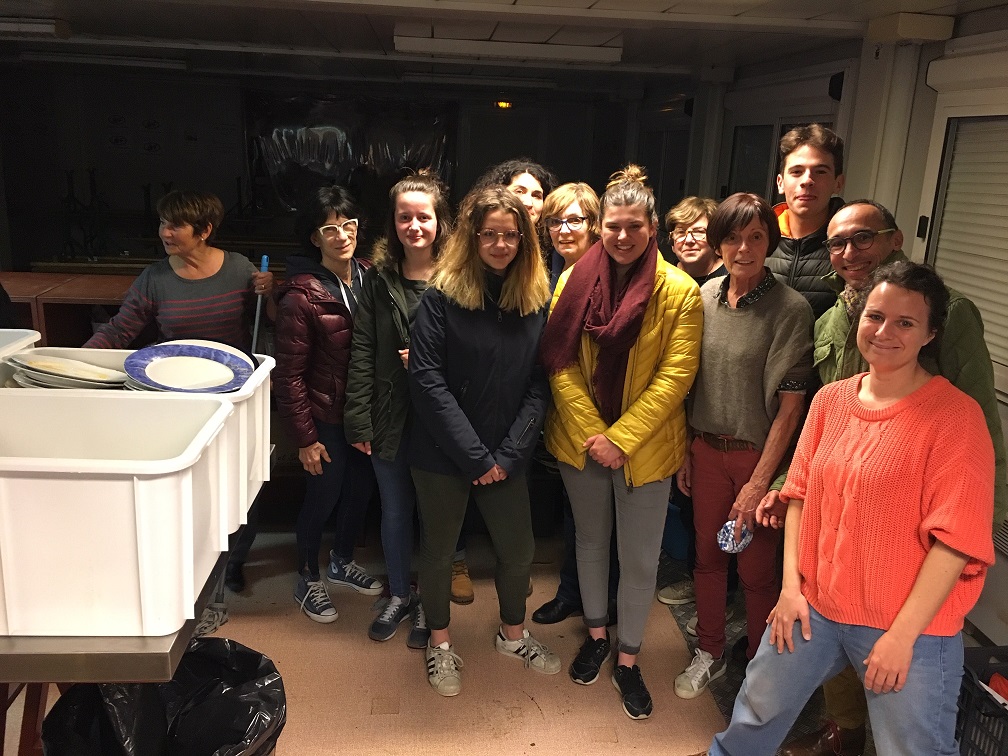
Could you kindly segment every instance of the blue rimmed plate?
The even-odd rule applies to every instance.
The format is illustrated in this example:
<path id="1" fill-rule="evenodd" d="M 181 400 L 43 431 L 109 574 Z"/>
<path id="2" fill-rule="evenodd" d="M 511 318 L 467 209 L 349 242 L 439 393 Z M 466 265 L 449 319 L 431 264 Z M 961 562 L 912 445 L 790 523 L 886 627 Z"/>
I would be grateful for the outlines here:
<path id="1" fill-rule="evenodd" d="M 240 389 L 253 373 L 253 368 L 246 360 L 223 350 L 198 345 L 165 343 L 148 347 L 138 350 L 127 357 L 124 364 L 124 371 L 137 383 L 156 390 L 195 393 L 225 393 Z"/>

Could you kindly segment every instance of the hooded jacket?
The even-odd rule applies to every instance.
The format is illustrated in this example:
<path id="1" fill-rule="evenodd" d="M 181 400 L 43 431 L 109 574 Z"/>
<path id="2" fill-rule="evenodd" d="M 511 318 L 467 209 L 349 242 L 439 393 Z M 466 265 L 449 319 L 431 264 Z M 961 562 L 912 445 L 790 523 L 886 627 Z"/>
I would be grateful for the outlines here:
<path id="1" fill-rule="evenodd" d="M 371 441 L 373 453 L 388 461 L 394 461 L 411 413 L 408 374 L 397 351 L 410 346 L 408 305 L 399 274 L 387 259 L 387 242 L 380 238 L 373 250 L 373 266 L 365 274 L 357 309 L 346 392 L 345 430 L 348 443 Z"/>
<path id="2" fill-rule="evenodd" d="M 288 259 L 288 269 L 296 272 L 278 288 L 275 346 L 276 367 L 273 373 L 273 389 L 279 412 L 295 444 L 301 449 L 318 441 L 314 420 L 335 424 L 343 424 L 346 384 L 353 328 L 353 316 L 342 299 L 337 299 L 323 283 L 323 279 L 339 284 L 334 274 L 317 262 L 301 257 L 293 264 Z"/>
<path id="3" fill-rule="evenodd" d="M 416 420 L 410 435 L 409 460 L 411 465 L 430 472 L 476 480 L 498 463 L 511 477 L 523 472 L 537 442 L 549 399 L 549 386 L 537 356 L 541 334 L 546 318 L 546 308 L 525 316 L 498 308 L 502 279 L 488 272 L 483 309 L 468 311 L 437 289 L 429 288 L 421 299 L 412 334 L 409 364 L 409 384 Z"/>
<path id="4" fill-rule="evenodd" d="M 777 249 L 767 258 L 765 263 L 778 279 L 806 297 L 812 307 L 814 316 L 818 318 L 836 302 L 836 293 L 824 279 L 832 272 L 829 254 L 825 247 L 829 219 L 845 204 L 843 198 L 835 197 L 830 200 L 828 221 L 813 233 L 797 239 L 791 237 L 789 211 L 785 202 L 774 206 L 782 237 Z"/>

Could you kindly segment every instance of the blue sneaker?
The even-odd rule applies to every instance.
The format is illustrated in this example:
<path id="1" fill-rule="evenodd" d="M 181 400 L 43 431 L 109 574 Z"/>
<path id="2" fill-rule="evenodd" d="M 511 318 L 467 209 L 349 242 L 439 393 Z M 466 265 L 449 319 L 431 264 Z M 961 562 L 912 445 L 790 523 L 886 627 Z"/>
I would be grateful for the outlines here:
<path id="1" fill-rule="evenodd" d="M 404 598 L 397 596 L 391 596 L 385 607 L 369 628 L 368 635 L 372 640 L 382 642 L 390 640 L 396 634 L 399 624 L 410 617 L 413 609 L 412 597 Z"/>
<path id="2" fill-rule="evenodd" d="M 326 578 L 329 582 L 339 586 L 348 587 L 362 594 L 375 596 L 381 594 L 384 588 L 384 584 L 368 574 L 354 561 L 346 562 L 330 551 L 330 563 L 326 572 Z"/>
<path id="3" fill-rule="evenodd" d="M 412 649 L 423 649 L 428 646 L 431 632 L 427 624 L 426 618 L 421 599 L 415 594 L 413 594 L 415 607 L 413 613 L 413 621 L 411 629 L 407 639 L 407 646 Z"/>
<path id="4" fill-rule="evenodd" d="M 324 584 L 321 580 L 311 581 L 304 576 L 300 576 L 294 590 L 294 598 L 308 617 L 317 622 L 327 624 L 333 622 L 338 618 L 338 614 L 330 600 Z"/>

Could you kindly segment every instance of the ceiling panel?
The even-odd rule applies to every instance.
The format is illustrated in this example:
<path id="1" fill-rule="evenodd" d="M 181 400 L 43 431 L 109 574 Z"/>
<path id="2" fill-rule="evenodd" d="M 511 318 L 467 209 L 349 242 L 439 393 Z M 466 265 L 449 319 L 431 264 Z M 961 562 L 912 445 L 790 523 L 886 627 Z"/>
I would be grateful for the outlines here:
<path id="1" fill-rule="evenodd" d="M 737 15 L 764 4 L 767 0 L 679 0 L 668 12 L 675 14 L 712 15 Z"/>
<path id="2" fill-rule="evenodd" d="M 804 0 L 800 3 L 796 3 L 791 0 L 765 0 L 757 6 L 746 11 L 741 15 L 766 18 L 771 17 L 778 17 L 812 19 L 831 13 L 839 13 L 842 18 L 845 10 L 855 4 L 848 0 Z"/>
<path id="3" fill-rule="evenodd" d="M 654 12 L 658 13 L 663 12 L 676 4 L 676 0 L 598 0 L 592 5 L 592 9 L 610 9 L 643 12 Z"/>
<path id="4" fill-rule="evenodd" d="M 926 13 L 948 4 L 948 0 L 858 0 L 858 2 L 852 2 L 850 10 L 860 9 L 867 13 L 869 18 L 876 18 L 898 13 Z"/>
<path id="5" fill-rule="evenodd" d="M 492 78 L 497 75 L 572 81 L 576 87 L 663 87 L 676 78 L 667 72 L 697 69 L 702 65 L 749 66 L 812 50 L 846 49 L 864 33 L 857 23 L 895 12 L 961 13 L 1008 5 L 1008 0 L 679 0 L 407 0 L 101 0 L 0 0 L 0 15 L 65 18 L 76 35 L 65 41 L 0 37 L 0 59 L 17 60 L 20 51 L 61 51 L 65 54 L 127 56 L 188 60 L 192 69 L 267 75 L 327 75 L 335 70 L 357 77 L 447 72 L 456 77 Z M 508 62 L 395 53 L 393 35 L 398 36 L 491 41 L 507 44 L 548 44 L 595 47 L 623 45 L 622 63 L 609 65 L 554 62 Z M 774 19 L 796 21 L 800 17 L 822 22 L 779 32 Z M 688 26 L 677 23 L 676 15 L 691 15 Z"/>
<path id="6" fill-rule="evenodd" d="M 514 4 L 518 6 L 556 7 L 563 8 L 569 8 L 586 9 L 593 6 L 596 0 L 548 0 L 548 3 L 544 3 L 543 0 L 516 0 Z"/>
<path id="7" fill-rule="evenodd" d="M 603 45 L 620 35 L 620 31 L 616 29 L 602 29 L 571 26 L 562 27 L 549 41 L 556 44 L 598 46 Z"/>

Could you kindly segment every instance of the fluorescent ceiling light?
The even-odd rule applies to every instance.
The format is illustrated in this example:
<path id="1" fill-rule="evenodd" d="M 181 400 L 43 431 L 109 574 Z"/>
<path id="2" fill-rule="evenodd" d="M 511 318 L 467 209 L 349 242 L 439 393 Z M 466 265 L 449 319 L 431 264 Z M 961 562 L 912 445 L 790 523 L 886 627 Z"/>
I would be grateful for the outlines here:
<path id="1" fill-rule="evenodd" d="M 95 65 L 164 69 L 169 70 L 187 70 L 188 66 L 186 60 L 103 55 L 94 55 L 61 53 L 57 52 L 43 53 L 24 52 L 19 55 L 21 61 Z"/>
<path id="2" fill-rule="evenodd" d="M 549 89 L 554 90 L 558 88 L 557 82 L 548 80 L 498 77 L 485 77 L 465 75 L 457 75 L 433 73 L 426 73 L 404 72 L 401 77 L 402 82 L 429 84 L 438 84 L 498 88 L 541 89 Z"/>
<path id="3" fill-rule="evenodd" d="M 523 43 L 477 40 L 467 40 L 424 37 L 411 37 L 395 35 L 394 42 L 396 51 L 404 53 L 416 53 L 450 57 L 468 57 L 591 63 L 619 63 L 622 55 L 622 46 L 602 47 L 553 44 L 545 43 Z"/>
<path id="4" fill-rule="evenodd" d="M 60 19 L 37 18 L 0 16 L 0 33 L 31 36 L 44 36 L 65 38 L 69 36 L 69 28 L 66 22 Z"/>

